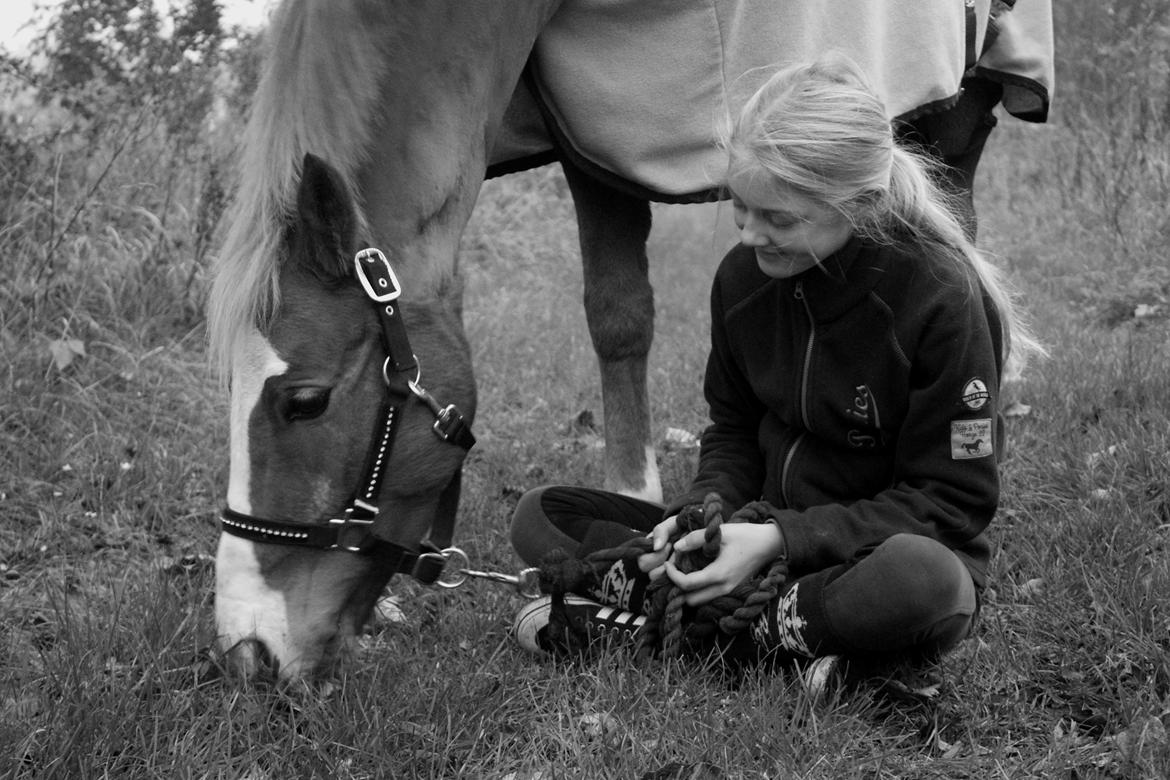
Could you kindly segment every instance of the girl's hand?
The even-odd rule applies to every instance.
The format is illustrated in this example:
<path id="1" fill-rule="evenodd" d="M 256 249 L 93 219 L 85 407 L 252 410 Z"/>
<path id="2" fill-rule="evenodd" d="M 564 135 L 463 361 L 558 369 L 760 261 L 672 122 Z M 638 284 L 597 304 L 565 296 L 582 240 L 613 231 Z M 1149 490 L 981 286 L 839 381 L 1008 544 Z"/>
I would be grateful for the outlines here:
<path id="1" fill-rule="evenodd" d="M 677 515 L 672 515 L 661 522 L 650 532 L 649 537 L 652 541 L 653 551 L 639 556 L 638 564 L 641 571 L 649 573 L 651 581 L 663 576 L 665 563 L 672 553 L 673 548 L 669 541 L 670 537 L 677 533 Z"/>
<path id="2" fill-rule="evenodd" d="M 774 523 L 728 523 L 721 526 L 720 548 L 716 558 L 700 570 L 685 574 L 676 567 L 673 554 L 664 564 L 665 572 L 672 582 L 686 593 L 685 600 L 688 605 L 697 606 L 729 593 L 739 584 L 781 555 L 785 549 L 782 534 Z M 675 553 L 702 549 L 704 532 L 700 529 L 687 534 L 674 544 Z"/>

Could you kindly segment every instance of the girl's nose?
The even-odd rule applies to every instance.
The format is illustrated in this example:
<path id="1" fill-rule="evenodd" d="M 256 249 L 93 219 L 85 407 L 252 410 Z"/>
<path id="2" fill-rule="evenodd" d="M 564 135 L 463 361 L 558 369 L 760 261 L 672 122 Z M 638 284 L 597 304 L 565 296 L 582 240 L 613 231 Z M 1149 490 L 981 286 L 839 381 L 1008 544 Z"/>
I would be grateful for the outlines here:
<path id="1" fill-rule="evenodd" d="M 740 239 L 741 243 L 748 246 L 759 247 L 766 246 L 771 243 L 766 231 L 763 230 L 758 219 L 749 214 L 744 219 L 740 226 Z"/>

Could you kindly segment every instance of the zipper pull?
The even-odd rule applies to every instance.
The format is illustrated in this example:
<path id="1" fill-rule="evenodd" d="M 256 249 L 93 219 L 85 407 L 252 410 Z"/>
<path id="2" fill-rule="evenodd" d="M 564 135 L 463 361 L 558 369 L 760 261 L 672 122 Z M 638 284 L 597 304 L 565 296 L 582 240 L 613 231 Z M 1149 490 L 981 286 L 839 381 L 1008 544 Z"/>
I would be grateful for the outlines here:
<path id="1" fill-rule="evenodd" d="M 794 291 L 794 298 L 798 300 L 804 300 L 803 289 L 803 281 L 798 281 L 795 286 Z"/>

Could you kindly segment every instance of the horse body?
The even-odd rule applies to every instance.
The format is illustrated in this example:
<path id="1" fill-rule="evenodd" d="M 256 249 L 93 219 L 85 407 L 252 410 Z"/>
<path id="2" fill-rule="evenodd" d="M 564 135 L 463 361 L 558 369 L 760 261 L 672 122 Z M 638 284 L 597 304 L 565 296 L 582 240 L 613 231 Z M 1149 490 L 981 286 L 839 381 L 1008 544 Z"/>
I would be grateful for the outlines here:
<path id="1" fill-rule="evenodd" d="M 334 520 L 358 489 L 391 376 L 380 314 L 356 281 L 351 258 L 364 246 L 378 247 L 388 255 L 405 291 L 397 303 L 418 362 L 416 382 L 473 418 L 476 391 L 461 315 L 461 291 L 455 266 L 456 249 L 489 164 L 507 159 L 517 138 L 504 120 L 533 120 L 535 109 L 512 100 L 533 46 L 562 3 L 549 0 L 482 4 L 456 0 L 285 0 L 268 33 L 269 54 L 242 146 L 240 184 L 211 296 L 209 316 L 213 350 L 231 381 L 230 513 L 308 527 Z M 607 487 L 650 498 L 662 495 L 651 444 L 645 364 L 653 333 L 653 296 L 648 279 L 645 243 L 651 225 L 645 185 L 623 188 L 583 159 L 581 167 L 562 160 L 577 209 L 585 282 L 584 305 L 600 368 L 605 419 Z M 222 535 L 217 560 L 216 615 L 220 646 L 238 671 L 253 673 L 267 656 L 285 678 L 325 672 L 368 615 L 383 585 L 400 567 L 382 557 L 293 546 L 233 533 Z M 434 437 L 435 410 L 408 393 L 400 408 L 375 508 L 374 536 L 400 550 L 419 549 L 424 538 L 444 545 L 439 521 L 454 517 L 464 450 Z"/>

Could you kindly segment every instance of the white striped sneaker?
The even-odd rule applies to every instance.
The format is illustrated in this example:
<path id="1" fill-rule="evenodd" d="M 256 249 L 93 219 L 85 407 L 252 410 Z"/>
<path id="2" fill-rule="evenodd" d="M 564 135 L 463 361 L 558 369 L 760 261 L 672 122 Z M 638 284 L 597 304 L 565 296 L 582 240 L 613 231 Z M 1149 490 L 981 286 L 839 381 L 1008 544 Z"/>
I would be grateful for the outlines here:
<path id="1" fill-rule="evenodd" d="M 825 701 L 842 681 L 845 671 L 843 658 L 838 655 L 827 655 L 812 659 L 804 665 L 800 674 L 802 686 L 813 704 L 817 705 Z"/>
<path id="2" fill-rule="evenodd" d="M 604 640 L 622 643 L 632 641 L 646 620 L 645 616 L 621 610 L 567 593 L 564 598 L 567 619 L 572 629 L 587 637 L 589 641 Z M 547 631 L 552 607 L 552 597 L 547 595 L 526 604 L 519 610 L 512 627 L 512 634 L 520 646 L 529 651 L 542 654 L 559 651 L 561 643 L 549 636 Z"/>

